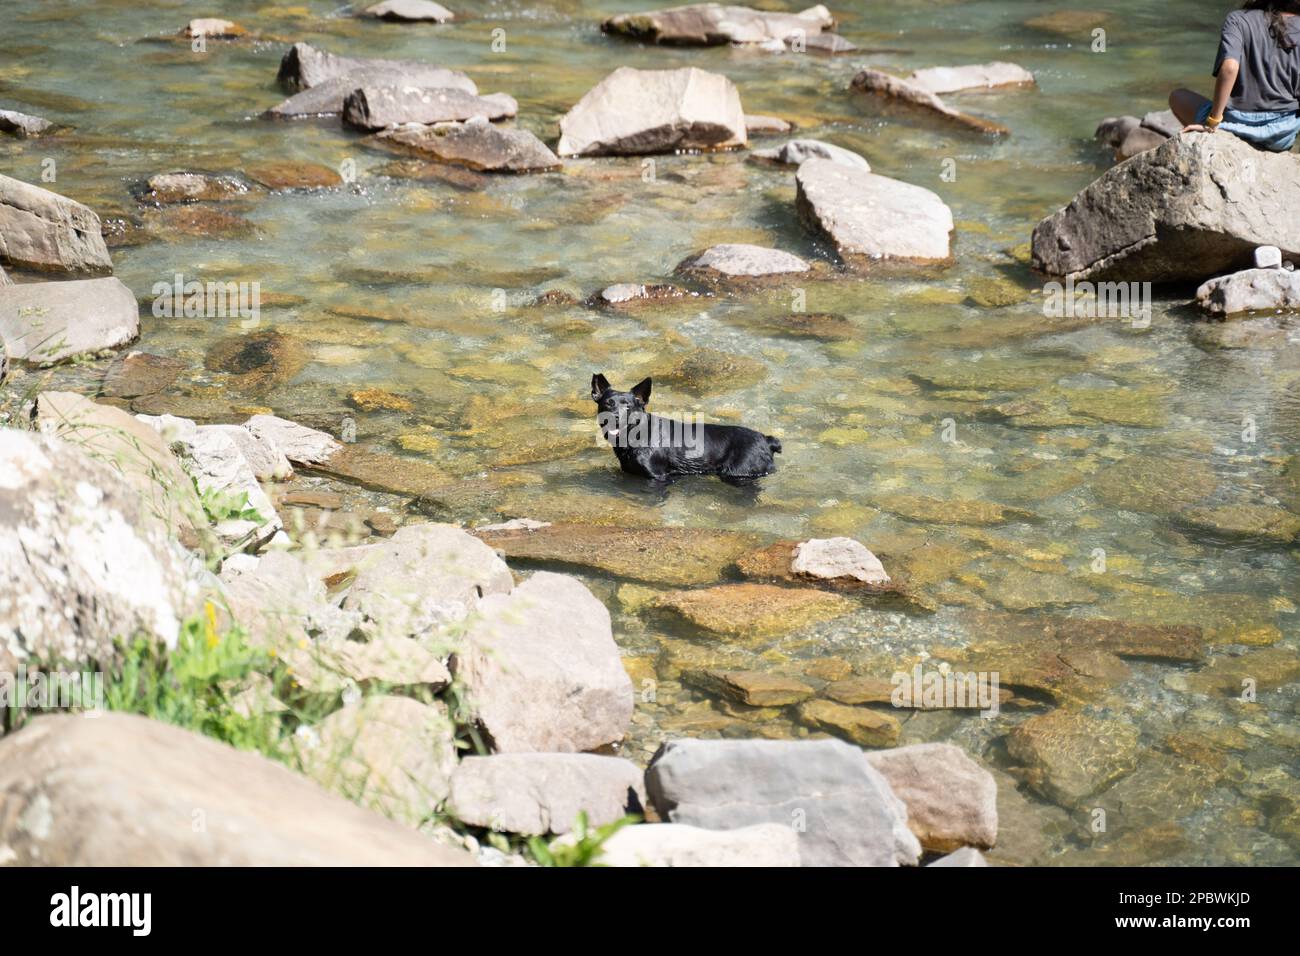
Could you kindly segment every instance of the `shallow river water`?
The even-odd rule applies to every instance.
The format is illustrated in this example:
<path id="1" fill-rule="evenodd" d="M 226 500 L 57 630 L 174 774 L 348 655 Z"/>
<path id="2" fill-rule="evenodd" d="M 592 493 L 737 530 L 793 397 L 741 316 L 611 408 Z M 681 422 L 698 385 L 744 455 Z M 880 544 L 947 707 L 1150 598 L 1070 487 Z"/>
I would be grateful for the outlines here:
<path id="1" fill-rule="evenodd" d="M 135 408 L 226 421 L 263 408 L 437 467 L 453 490 L 421 498 L 418 514 L 473 524 L 519 517 L 633 528 L 672 527 L 754 533 L 756 541 L 851 535 L 910 577 L 920 598 L 904 605 L 851 599 L 847 614 L 770 633 L 717 634 L 650 607 L 674 580 L 649 549 L 644 572 L 616 575 L 571 565 L 607 604 L 641 696 L 626 752 L 645 761 L 666 734 L 799 736 L 818 731 L 793 708 L 756 708 L 725 702 L 682 676 L 706 665 L 795 676 L 818 688 L 849 675 L 882 677 L 982 649 L 1018 697 L 989 721 L 970 711 L 918 711 L 902 722 L 902 742 L 952 740 L 978 755 L 1000 777 L 1003 837 L 993 859 L 1063 863 L 1296 863 L 1300 836 L 1297 546 L 1264 532 L 1228 537 L 1207 527 L 1220 506 L 1247 505 L 1300 514 L 1300 332 L 1274 320 L 1208 325 L 1186 308 L 1191 289 L 1158 290 L 1150 322 L 1045 319 L 1041 280 L 1027 268 L 1030 230 L 1110 165 L 1091 133 L 1101 117 L 1159 109 L 1173 85 L 1208 86 L 1223 3 L 1105 2 L 1054 32 L 1024 24 L 1050 8 L 1038 1 L 834 3 L 842 34 L 866 51 L 838 58 L 751 50 L 648 48 L 601 35 L 602 17 L 647 7 L 636 0 L 590 3 L 462 0 L 447 27 L 351 20 L 337 4 L 0 1 L 0 103 L 75 127 L 54 139 L 0 140 L 0 170 L 33 183 L 53 160 L 54 188 L 121 222 L 115 274 L 147 304 L 153 284 L 184 278 L 259 282 L 265 305 L 257 330 L 230 319 L 158 319 L 145 308 L 140 349 L 184 361 L 179 379 Z M 257 115 L 283 98 L 274 78 L 283 49 L 298 39 L 344 54 L 422 59 L 465 70 L 484 92 L 505 91 L 519 99 L 519 124 L 553 145 L 562 113 L 615 66 L 696 66 L 724 73 L 739 86 L 746 112 L 781 116 L 807 135 L 860 151 L 878 172 L 933 189 L 953 208 L 955 263 L 947 269 L 841 276 L 796 219 L 792 171 L 731 154 L 656 157 L 651 178 L 641 158 L 567 161 L 562 172 L 522 177 L 443 177 L 365 145 L 335 119 L 273 123 Z M 781 469 L 755 492 L 697 480 L 656 494 L 620 474 L 592 427 L 589 380 L 599 370 L 621 388 L 653 374 L 657 410 L 745 423 L 782 438 Z M 721 241 L 767 244 L 828 263 L 817 281 L 623 311 L 588 309 L 579 300 L 611 282 L 667 282 L 683 257 Z M 1038 89 L 949 96 L 951 103 L 1010 126 L 1000 141 L 951 131 L 856 99 L 847 84 L 863 63 L 894 70 L 1011 59 L 1036 73 Z M 230 173 L 284 161 L 355 170 L 355 182 L 320 191 L 262 191 L 220 206 L 228 234 L 206 235 L 136 201 L 144 178 L 178 168 Z M 1063 617 L 1199 627 L 1200 662 L 1081 649 L 1058 681 L 1025 628 Z M 262 37 L 196 52 L 168 36 L 194 15 L 228 16 Z M 1064 717 L 1043 749 L 1055 766 L 1026 766 L 1004 742 L 1015 725 L 1054 708 Z M 1110 734 L 1103 758 L 1117 784 L 1072 801 L 1040 780 L 1089 762 Z M 251 375 L 230 367 L 231 341 L 254 335 L 274 360 Z M 94 389 L 107 362 L 52 372 L 50 383 Z M 365 388 L 393 393 L 400 407 L 365 411 L 348 397 Z M 364 502 L 404 519 L 413 496 L 373 493 Z M 532 305 L 547 289 L 571 293 L 574 304 Z M 1093 26 L 1105 29 L 1105 51 L 1093 52 Z"/>

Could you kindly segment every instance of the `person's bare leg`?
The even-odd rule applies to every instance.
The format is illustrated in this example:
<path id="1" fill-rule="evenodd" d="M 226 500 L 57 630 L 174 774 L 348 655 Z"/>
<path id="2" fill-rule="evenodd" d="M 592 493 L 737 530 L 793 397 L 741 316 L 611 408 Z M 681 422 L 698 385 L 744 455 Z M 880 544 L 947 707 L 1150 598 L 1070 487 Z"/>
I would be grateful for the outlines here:
<path id="1" fill-rule="evenodd" d="M 1181 87 L 1170 94 L 1169 103 L 1171 109 L 1180 122 L 1186 126 L 1196 124 L 1198 120 L 1199 111 L 1211 100 L 1193 91 Z"/>

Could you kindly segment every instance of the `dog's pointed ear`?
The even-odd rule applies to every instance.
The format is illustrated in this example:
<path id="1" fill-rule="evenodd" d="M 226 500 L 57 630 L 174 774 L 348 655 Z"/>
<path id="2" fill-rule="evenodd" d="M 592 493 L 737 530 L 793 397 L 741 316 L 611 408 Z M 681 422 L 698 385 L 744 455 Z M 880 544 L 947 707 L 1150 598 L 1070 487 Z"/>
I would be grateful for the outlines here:
<path id="1" fill-rule="evenodd" d="M 609 382 L 603 374 L 598 373 L 593 375 L 591 396 L 594 401 L 598 401 L 603 393 L 610 388 Z"/>
<path id="2" fill-rule="evenodd" d="M 652 382 L 651 378 L 647 377 L 632 388 L 630 392 L 644 404 L 648 404 L 650 398 Z"/>

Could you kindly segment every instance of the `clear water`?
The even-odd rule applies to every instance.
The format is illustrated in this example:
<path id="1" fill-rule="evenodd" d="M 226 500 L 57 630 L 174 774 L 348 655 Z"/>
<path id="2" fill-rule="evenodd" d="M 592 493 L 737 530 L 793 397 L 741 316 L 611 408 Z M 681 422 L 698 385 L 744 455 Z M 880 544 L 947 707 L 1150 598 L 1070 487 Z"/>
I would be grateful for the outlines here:
<path id="1" fill-rule="evenodd" d="M 0 9 L 0 103 L 76 127 L 58 138 L 0 142 L 4 172 L 39 183 L 43 160 L 54 160 L 59 190 L 112 217 L 149 221 L 132 194 L 149 174 L 183 168 L 223 172 L 270 160 L 357 165 L 355 185 L 316 193 L 263 193 L 220 206 L 257 227 L 248 238 L 190 238 L 166 232 L 114 251 L 116 274 L 140 296 L 172 277 L 261 282 L 262 292 L 302 299 L 261 319 L 299 343 L 304 366 L 288 380 L 254 388 L 203 366 L 210 345 L 241 332 L 234 320 L 145 319 L 140 348 L 188 362 L 169 395 L 234 419 L 258 406 L 338 432 L 351 417 L 362 441 L 413 451 L 459 479 L 486 475 L 492 491 L 448 515 L 471 523 L 513 516 L 754 531 L 789 538 L 846 533 L 903 563 L 936 548 L 946 556 L 931 586 L 935 614 L 872 607 L 768 641 L 728 645 L 654 615 L 623 611 L 615 578 L 585 576 L 611 608 L 624 653 L 659 671 L 656 700 L 641 702 L 628 751 L 644 760 L 666 733 L 807 734 L 787 713 L 742 712 L 679 683 L 669 662 L 687 655 L 791 673 L 826 655 L 883 676 L 920 658 L 998 635 L 977 609 L 1030 605 L 1018 613 L 1203 624 L 1209 657 L 1296 654 L 1297 548 L 1214 541 L 1189 531 L 1164 494 L 1186 474 L 1212 474 L 1203 505 L 1246 503 L 1300 511 L 1300 374 L 1295 331 L 1277 323 L 1248 337 L 1196 322 L 1180 289 L 1157 301 L 1150 329 L 1113 319 L 1064 329 L 1041 316 L 1041 283 L 1024 264 L 1030 230 L 1107 166 L 1090 133 L 1100 117 L 1158 109 L 1175 84 L 1206 89 L 1223 3 L 1135 0 L 1088 5 L 1106 13 L 1107 51 L 1092 53 L 1086 28 L 1066 38 L 1022 25 L 1046 10 L 1040 2 L 835 3 L 843 34 L 871 53 L 833 59 L 728 49 L 649 49 L 600 35 L 599 19 L 643 4 L 463 0 L 454 26 L 390 25 L 349 20 L 335 3 L 272 4 L 3 0 Z M 843 315 L 854 331 L 845 341 L 782 337 L 771 330 L 792 307 L 788 287 L 623 314 L 524 305 L 547 288 L 584 295 L 612 282 L 665 280 L 684 256 L 719 241 L 753 242 L 823 257 L 795 218 L 791 172 L 746 161 L 745 153 L 657 158 L 655 182 L 644 182 L 640 158 L 570 161 L 559 174 L 495 178 L 476 189 L 387 175 L 394 157 L 367 148 L 335 120 L 273 124 L 257 116 L 282 98 L 274 77 L 284 44 L 301 38 L 339 53 L 423 59 L 466 70 L 484 92 L 506 90 L 520 101 L 519 124 L 553 143 L 562 113 L 614 66 L 700 66 L 732 77 L 748 112 L 779 115 L 813 136 L 862 152 L 876 171 L 934 189 L 954 209 L 956 265 L 940 272 L 809 282 L 806 309 Z M 949 713 L 914 714 L 904 725 L 904 741 L 952 740 L 985 757 L 1005 785 L 1002 858 L 1011 862 L 1296 863 L 1297 685 L 1284 683 L 1248 703 L 1189 690 L 1190 667 L 1137 661 L 1087 701 L 1079 721 L 1116 718 L 1140 729 L 1137 768 L 1117 789 L 1068 812 L 1022 788 L 1019 800 L 1000 739 L 1030 712 L 1008 709 L 995 721 Z M 594 370 L 625 386 L 654 373 L 660 412 L 700 412 L 781 435 L 786 453 L 756 499 L 711 481 L 680 485 L 660 499 L 622 477 L 592 437 L 587 385 Z M 897 69 L 1009 59 L 1036 72 L 1038 90 L 951 96 L 951 102 L 1009 125 L 1014 135 L 1000 141 L 961 135 L 854 100 L 847 83 L 862 63 Z M 898 495 L 998 502 L 1033 514 L 988 528 L 896 514 Z M 696 347 L 742 356 L 756 371 L 738 387 L 715 378 L 690 391 L 663 376 Z M 163 38 L 195 15 L 224 15 L 261 35 L 260 42 L 212 43 L 204 56 Z M 1164 463 L 1129 496 L 1099 493 L 1099 482 L 1138 455 Z M 415 411 L 358 413 L 346 397 L 371 386 L 409 398 Z M 508 442 L 546 443 L 562 444 L 558 459 L 505 466 Z M 1008 402 L 1040 404 L 1043 418 L 1006 418 Z M 55 375 L 92 387 L 104 363 Z M 1061 586 L 1072 594 L 1069 607 L 1033 606 Z M 1091 808 L 1108 809 L 1108 830 L 1094 833 Z M 991 283 L 1013 304 L 983 306 Z M 505 30 L 506 51 L 492 52 L 494 30 Z M 1106 551 L 1106 572 L 1093 571 L 1096 548 Z"/>

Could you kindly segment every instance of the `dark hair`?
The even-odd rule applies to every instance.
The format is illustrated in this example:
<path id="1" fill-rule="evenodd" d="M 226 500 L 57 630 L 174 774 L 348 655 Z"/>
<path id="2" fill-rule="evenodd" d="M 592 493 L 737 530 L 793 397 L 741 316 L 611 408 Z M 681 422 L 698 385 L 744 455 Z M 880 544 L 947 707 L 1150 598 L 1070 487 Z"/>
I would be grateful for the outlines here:
<path id="1" fill-rule="evenodd" d="M 1288 13 L 1300 15 L 1300 0 L 1248 0 L 1242 8 L 1246 10 L 1262 10 L 1270 15 L 1270 33 L 1282 49 L 1289 51 L 1295 49 L 1296 44 L 1289 34 L 1288 25 L 1283 14 Z"/>

